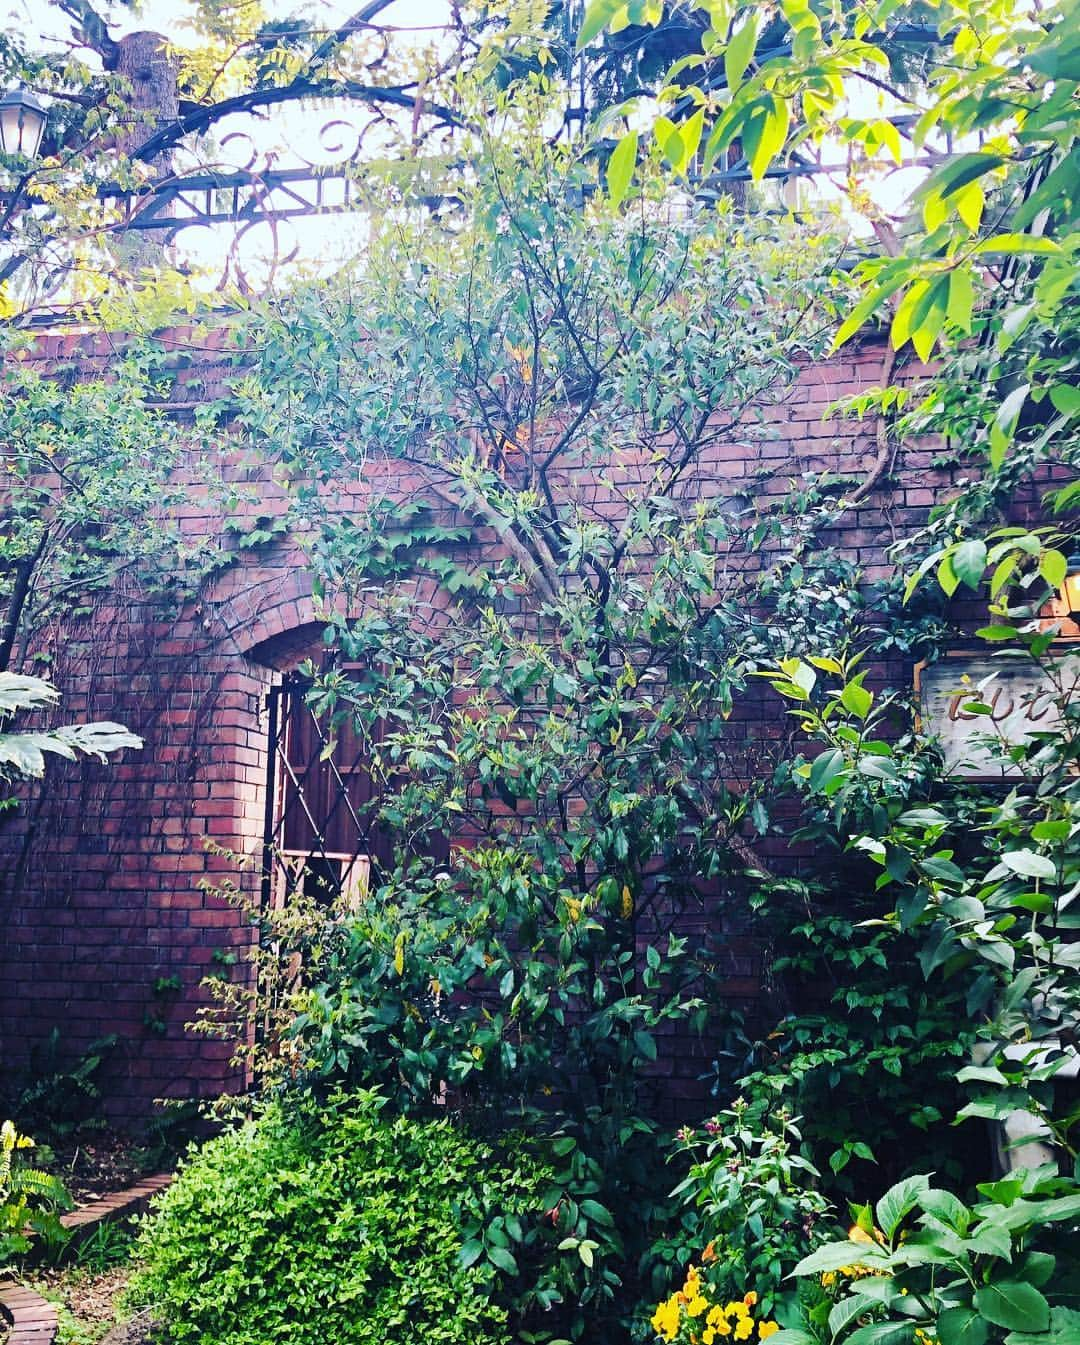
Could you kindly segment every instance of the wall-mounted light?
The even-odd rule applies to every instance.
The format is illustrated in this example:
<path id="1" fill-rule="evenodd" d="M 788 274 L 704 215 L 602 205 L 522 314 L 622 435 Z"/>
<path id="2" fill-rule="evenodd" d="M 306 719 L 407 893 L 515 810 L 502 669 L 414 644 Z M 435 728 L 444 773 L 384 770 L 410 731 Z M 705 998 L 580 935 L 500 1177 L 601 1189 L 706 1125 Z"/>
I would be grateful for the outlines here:
<path id="1" fill-rule="evenodd" d="M 0 146 L 5 154 L 22 156 L 31 160 L 36 158 L 41 145 L 47 114 L 44 105 L 27 89 L 17 88 L 7 92 L 0 100 Z"/>

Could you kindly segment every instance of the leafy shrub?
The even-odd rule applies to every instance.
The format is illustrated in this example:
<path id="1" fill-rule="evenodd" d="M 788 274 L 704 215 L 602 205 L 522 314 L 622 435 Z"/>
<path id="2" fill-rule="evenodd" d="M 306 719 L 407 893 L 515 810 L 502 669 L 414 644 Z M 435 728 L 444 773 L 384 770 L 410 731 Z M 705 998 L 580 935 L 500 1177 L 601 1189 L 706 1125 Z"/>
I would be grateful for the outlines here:
<path id="1" fill-rule="evenodd" d="M 796 1264 L 822 1239 L 821 1225 L 831 1205 L 814 1186 L 819 1173 L 794 1150 L 802 1138 L 794 1120 L 781 1109 L 764 1115 L 741 1098 L 698 1131 L 680 1131 L 680 1151 L 691 1159 L 688 1174 L 672 1194 L 684 1210 L 679 1233 L 654 1247 L 656 1268 L 666 1275 L 663 1286 L 654 1280 L 654 1293 L 667 1293 L 669 1279 L 686 1277 L 698 1288 L 691 1298 L 708 1300 L 709 1308 L 742 1301 L 749 1290 L 760 1307 L 764 1319 L 776 1311 L 786 1280 Z M 668 1299 L 659 1309 L 657 1331 L 674 1340 L 680 1318 Z M 713 1316 L 720 1335 L 728 1334 L 717 1316 Z M 691 1314 L 683 1325 L 692 1329 L 697 1314 Z"/>
<path id="2" fill-rule="evenodd" d="M 969 1206 L 948 1190 L 934 1188 L 926 1174 L 911 1177 L 887 1190 L 874 1207 L 852 1207 L 857 1222 L 845 1237 L 826 1243 L 799 1263 L 794 1274 L 826 1287 L 830 1298 L 805 1315 L 805 1329 L 784 1331 L 775 1345 L 826 1345 L 937 1341 L 941 1345 L 981 1345 L 1004 1341 L 1008 1345 L 1063 1345 L 1077 1338 L 1080 1316 L 1075 1307 L 1078 1283 L 1075 1249 L 1080 1225 L 1080 1193 L 1075 1179 L 1059 1177 L 1053 1164 L 1017 1171 L 996 1182 L 978 1184 L 979 1201 Z"/>
<path id="3" fill-rule="evenodd" d="M 64 1049 L 59 1029 L 55 1029 L 31 1050 L 28 1068 L 12 1075 L 2 1090 L 3 1101 L 14 1116 L 44 1142 L 59 1143 L 105 1125 L 98 1112 L 102 1093 L 100 1075 L 107 1058 L 119 1043 L 119 1037 L 113 1034 L 93 1041 L 82 1054 L 73 1059 Z"/>
<path id="4" fill-rule="evenodd" d="M 11 1259 L 29 1250 L 32 1244 L 27 1231 L 36 1233 L 49 1249 L 61 1245 L 68 1237 L 59 1220 L 60 1213 L 72 1208 L 72 1202 L 63 1184 L 55 1176 L 24 1164 L 21 1155 L 34 1147 L 32 1139 L 18 1133 L 13 1123 L 7 1119 L 0 1128 L 0 1270 L 5 1269 Z"/>
<path id="5" fill-rule="evenodd" d="M 449 1122 L 382 1116 L 384 1100 L 371 1090 L 317 1104 L 309 1099 L 289 1108 L 273 1102 L 260 1117 L 194 1150 L 142 1229 L 137 1250 L 146 1262 L 130 1290 L 132 1300 L 145 1301 L 164 1319 L 175 1344 L 252 1345 L 287 1340 L 293 1345 L 357 1345 L 392 1341 L 484 1345 L 512 1340 L 503 1290 L 519 1267 L 508 1248 L 513 1236 L 543 1218 L 544 1170 L 509 1150 L 498 1153 Z M 478 1232 L 464 1254 L 464 1227 Z"/>

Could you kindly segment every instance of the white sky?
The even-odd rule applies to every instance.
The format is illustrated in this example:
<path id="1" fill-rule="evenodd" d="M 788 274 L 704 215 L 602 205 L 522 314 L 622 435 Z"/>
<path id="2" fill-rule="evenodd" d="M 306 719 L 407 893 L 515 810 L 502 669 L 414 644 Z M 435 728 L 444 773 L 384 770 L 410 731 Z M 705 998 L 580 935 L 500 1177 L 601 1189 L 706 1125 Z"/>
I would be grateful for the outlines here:
<path id="1" fill-rule="evenodd" d="M 335 113 L 331 106 L 286 105 L 261 117 L 239 116 L 217 124 L 212 133 L 218 146 L 230 132 L 248 133 L 263 154 L 272 149 L 279 167 L 304 160 L 329 164 L 341 155 L 320 153 L 318 131 Z M 279 257 L 297 248 L 300 258 L 330 268 L 363 249 L 366 232 L 363 217 L 338 215 L 305 218 L 286 223 L 278 235 L 277 248 Z M 137 15 L 125 4 L 98 0 L 99 11 L 116 24 L 109 26 L 114 37 L 141 28 L 157 29 L 183 43 L 191 8 L 187 0 L 143 0 Z M 398 41 L 406 47 L 431 43 L 450 14 L 448 0 L 398 0 L 379 15 L 379 23 L 401 27 Z M 61 50 L 69 40 L 70 20 L 46 0 L 0 0 L 0 9 L 11 27 Z M 177 258 L 220 271 L 232 236 L 232 225 L 208 229 L 189 228 L 178 235 Z M 264 0 L 271 17 L 306 15 L 314 27 L 333 29 L 353 14 L 362 0 Z M 907 170 L 884 177 L 873 189 L 875 198 L 888 212 L 896 211 L 922 175 L 921 170 Z M 257 226 L 244 235 L 241 250 L 243 264 L 256 282 L 265 268 L 265 257 L 272 253 L 269 226 Z M 223 170 L 244 164 L 250 149 L 238 138 L 218 152 L 216 161 Z M 816 182 L 810 187 L 802 180 L 800 202 L 809 190 L 819 199 L 838 201 L 841 194 L 826 182 Z M 880 117 L 893 109 L 867 106 L 858 115 Z"/>

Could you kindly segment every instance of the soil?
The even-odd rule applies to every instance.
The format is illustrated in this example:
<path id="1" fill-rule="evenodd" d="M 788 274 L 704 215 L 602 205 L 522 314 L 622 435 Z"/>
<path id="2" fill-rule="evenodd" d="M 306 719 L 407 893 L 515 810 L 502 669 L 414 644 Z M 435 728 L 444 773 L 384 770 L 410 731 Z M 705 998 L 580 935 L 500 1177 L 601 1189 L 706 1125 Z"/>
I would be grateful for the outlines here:
<path id="1" fill-rule="evenodd" d="M 54 1301 L 60 1300 L 76 1320 L 77 1328 L 72 1334 L 74 1341 L 81 1345 L 100 1340 L 116 1322 L 117 1302 L 131 1273 L 131 1266 L 126 1263 L 96 1272 L 77 1267 L 57 1268 L 39 1268 L 29 1282 L 38 1292 Z"/>
<path id="2" fill-rule="evenodd" d="M 149 1155 L 130 1138 L 111 1131 L 100 1131 L 90 1137 L 52 1146 L 53 1157 L 48 1166 L 65 1184 L 77 1205 L 82 1205 L 133 1185 L 150 1171 Z"/>
<path id="3" fill-rule="evenodd" d="M 114 1327 L 101 1341 L 99 1345 L 149 1345 L 152 1338 L 152 1320 L 148 1312 L 139 1314 L 128 1323 Z"/>

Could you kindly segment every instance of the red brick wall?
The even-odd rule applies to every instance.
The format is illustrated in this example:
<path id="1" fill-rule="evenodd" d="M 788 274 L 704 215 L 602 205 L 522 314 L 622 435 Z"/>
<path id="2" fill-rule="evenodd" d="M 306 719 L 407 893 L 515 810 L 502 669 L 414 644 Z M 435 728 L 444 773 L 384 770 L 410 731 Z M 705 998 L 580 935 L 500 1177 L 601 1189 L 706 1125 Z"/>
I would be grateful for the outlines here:
<path id="1" fill-rule="evenodd" d="M 54 633 L 57 681 L 65 691 L 64 716 L 117 719 L 145 738 L 146 748 L 106 767 L 90 764 L 59 773 L 0 834 L 5 936 L 0 954 L 0 1053 L 9 1065 L 57 1026 L 72 1054 L 106 1031 L 120 1033 L 124 1042 L 110 1064 L 109 1110 L 122 1119 L 144 1115 L 153 1097 L 214 1096 L 231 1083 L 226 1045 L 184 1031 L 200 1002 L 199 984 L 219 950 L 243 951 L 253 935 L 235 909 L 204 888 L 237 873 L 233 860 L 206 847 L 222 847 L 248 859 L 242 880 L 253 893 L 258 885 L 264 817 L 267 744 L 265 697 L 278 669 L 296 665 L 318 632 L 309 581 L 298 550 L 286 540 L 240 556 L 175 617 L 166 617 L 142 594 L 121 591 L 84 622 Z M 762 411 L 779 436 L 757 444 L 725 443 L 714 452 L 701 488 L 724 493 L 783 493 L 806 470 L 860 475 L 876 457 L 875 425 L 820 419 L 831 400 L 879 383 L 882 351 L 871 343 L 806 371 L 785 403 Z M 923 521 L 929 505 L 951 486 L 949 473 L 932 467 L 932 450 L 917 445 L 901 453 L 890 477 L 827 538 L 874 579 L 885 575 L 884 546 Z M 172 334 L 208 397 L 225 373 L 218 334 L 198 344 L 190 331 Z M 77 357 L 91 370 L 108 363 L 109 341 L 49 336 L 37 352 L 43 361 Z M 733 994 L 752 994 L 756 973 L 753 944 L 735 933 L 728 946 Z M 220 534 L 221 517 L 196 495 L 180 514 L 191 536 Z M 415 487 L 395 462 L 370 465 L 365 486 L 390 495 Z M 671 1095 L 694 1091 L 704 1060 L 672 1053 Z M 783 716 L 761 699 L 742 713 L 748 734 L 772 734 Z M 277 515 L 287 502 L 266 474 L 257 479 L 259 515 Z M 180 976 L 181 992 L 154 993 L 155 981 Z"/>

